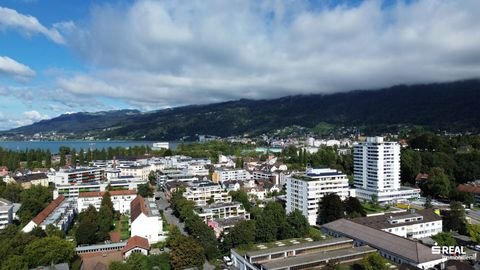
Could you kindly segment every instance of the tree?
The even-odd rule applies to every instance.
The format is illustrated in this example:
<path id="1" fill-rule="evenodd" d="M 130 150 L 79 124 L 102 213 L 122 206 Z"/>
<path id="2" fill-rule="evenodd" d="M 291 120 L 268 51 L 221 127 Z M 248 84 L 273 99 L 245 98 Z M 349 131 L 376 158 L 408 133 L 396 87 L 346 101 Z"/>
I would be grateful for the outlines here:
<path id="1" fill-rule="evenodd" d="M 437 245 L 442 246 L 453 246 L 457 245 L 457 243 L 455 239 L 453 237 L 451 233 L 447 232 L 441 232 L 431 237 L 432 239 L 436 241 Z"/>
<path id="2" fill-rule="evenodd" d="M 378 202 L 378 195 L 376 194 L 372 194 L 371 197 L 371 202 L 370 202 L 373 207 L 378 207 L 379 203 Z"/>
<path id="3" fill-rule="evenodd" d="M 57 237 L 46 237 L 34 241 L 25 247 L 25 256 L 28 262 L 30 267 L 32 267 L 68 262 L 72 259 L 75 253 L 75 247 L 74 243 Z"/>
<path id="4" fill-rule="evenodd" d="M 75 232 L 75 238 L 78 245 L 85 244 L 93 244 L 97 242 L 97 233 L 99 226 L 97 223 L 98 213 L 96 209 L 92 204 L 86 210 L 79 214 L 79 221 L 77 230 Z"/>
<path id="5" fill-rule="evenodd" d="M 47 149 L 45 156 L 45 166 L 46 168 L 50 168 L 52 167 L 51 158 L 51 152 L 48 150 Z"/>
<path id="6" fill-rule="evenodd" d="M 61 230 L 56 227 L 52 224 L 48 224 L 45 230 L 47 236 L 51 237 L 55 236 L 61 238 L 65 238 L 65 233 Z"/>
<path id="7" fill-rule="evenodd" d="M 346 212 L 348 217 L 352 218 L 362 216 L 366 216 L 366 212 L 365 210 L 358 199 L 354 197 L 348 197 L 344 202 Z"/>
<path id="8" fill-rule="evenodd" d="M 476 244 L 480 243 L 480 225 L 472 224 L 467 224 L 467 230 L 473 242 L 478 243 Z"/>
<path id="9" fill-rule="evenodd" d="M 243 206 L 247 212 L 250 212 L 252 207 L 252 205 L 250 201 L 249 200 L 248 194 L 244 191 L 243 190 L 240 190 L 236 191 L 231 191 L 230 190 L 229 195 L 232 196 L 232 200 L 235 201 L 242 203 Z"/>
<path id="10" fill-rule="evenodd" d="M 386 265 L 387 261 L 380 255 L 377 253 L 372 253 L 364 258 L 363 262 L 365 270 L 388 270 L 388 266 Z"/>
<path id="11" fill-rule="evenodd" d="M 226 253 L 231 249 L 243 245 L 249 245 L 255 243 L 255 239 L 256 223 L 254 220 L 246 220 L 238 223 L 230 230 L 228 234 L 224 235 L 222 244 L 222 248 Z"/>
<path id="12" fill-rule="evenodd" d="M 338 219 L 343 218 L 344 213 L 343 204 L 340 198 L 337 194 L 333 193 L 325 194 L 322 199 L 319 203 L 319 208 L 318 221 L 322 224 L 324 224 Z"/>
<path id="13" fill-rule="evenodd" d="M 308 234 L 310 226 L 308 221 L 301 211 L 297 210 L 293 211 L 287 215 L 287 223 L 292 227 L 293 231 L 293 237 L 297 238 L 306 236 Z"/>
<path id="14" fill-rule="evenodd" d="M 440 197 L 444 198 L 448 198 L 451 188 L 451 184 L 449 179 L 443 168 L 435 167 L 429 171 L 429 178 L 424 185 L 421 186 L 422 190 L 425 194 L 430 195 L 435 198 Z"/>
<path id="15" fill-rule="evenodd" d="M 4 270 L 24 270 L 28 269 L 28 264 L 23 256 L 15 255 L 13 255 L 6 258 L 4 259 L 6 260 L 1 263 L 1 269 Z"/>
<path id="16" fill-rule="evenodd" d="M 135 270 L 139 270 L 148 269 L 148 257 L 140 253 L 132 253 L 127 260 L 126 264 L 130 266 L 130 269 Z"/>
<path id="17" fill-rule="evenodd" d="M 141 195 L 141 196 L 146 198 L 147 197 L 153 197 L 154 193 L 153 194 L 153 189 L 150 187 L 148 183 L 144 183 L 146 184 L 139 184 L 137 187 L 137 194 Z"/>
<path id="18" fill-rule="evenodd" d="M 427 196 L 425 202 L 424 207 L 428 209 L 430 209 L 434 206 L 432 204 L 432 200 L 431 196 Z"/>
<path id="19" fill-rule="evenodd" d="M 37 226 L 33 228 L 29 233 L 34 236 L 38 238 L 42 238 L 47 236 L 46 232 L 39 226 Z"/>
<path id="20" fill-rule="evenodd" d="M 454 201 L 453 200 L 450 204 L 450 210 L 444 217 L 444 228 L 447 230 L 452 231 L 456 231 L 461 234 L 465 234 L 466 232 L 465 210 L 460 202 Z"/>
<path id="21" fill-rule="evenodd" d="M 156 185 L 157 175 L 158 174 L 154 171 L 150 171 L 148 177 L 150 185 Z"/>
<path id="22" fill-rule="evenodd" d="M 174 269 L 184 269 L 188 268 L 195 267 L 202 269 L 205 260 L 204 251 L 201 245 L 196 242 L 193 238 L 180 235 L 173 244 L 172 249 L 170 253 L 171 263 Z"/>

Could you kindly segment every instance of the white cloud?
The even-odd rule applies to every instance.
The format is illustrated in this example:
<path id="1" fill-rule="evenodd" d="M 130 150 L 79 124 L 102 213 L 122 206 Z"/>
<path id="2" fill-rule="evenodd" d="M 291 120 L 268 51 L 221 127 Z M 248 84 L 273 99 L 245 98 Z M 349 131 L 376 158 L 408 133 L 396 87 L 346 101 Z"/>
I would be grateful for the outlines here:
<path id="1" fill-rule="evenodd" d="M 20 31 L 24 34 L 28 36 L 35 34 L 43 34 L 51 40 L 59 44 L 63 44 L 64 40 L 62 36 L 57 29 L 53 28 L 48 28 L 41 24 L 38 19 L 30 15 L 25 15 L 17 12 L 16 10 L 4 7 L 0 7 L 0 30 L 3 28 L 11 28 L 16 29 Z"/>
<path id="2" fill-rule="evenodd" d="M 0 56 L 0 74 L 2 74 L 13 77 L 15 80 L 20 81 L 24 81 L 30 79 L 31 77 L 35 76 L 35 72 L 29 67 L 14 60 L 6 56 Z"/>
<path id="3" fill-rule="evenodd" d="M 290 1 L 187 1 L 180 4 L 176 1 L 145 1 L 135 1 L 131 6 L 101 5 L 94 8 L 90 17 L 85 24 L 66 23 L 57 25 L 71 48 L 93 68 L 88 72 L 59 77 L 57 81 L 58 87 L 75 95 L 92 96 L 100 95 L 147 106 L 172 106 L 184 104 L 203 103 L 242 98 L 272 98 L 291 94 L 312 93 L 324 93 L 389 86 L 394 84 L 442 81 L 476 77 L 480 76 L 480 0 L 451 1 L 435 0 L 414 1 L 408 4 L 399 1 L 386 8 L 381 1 L 365 1 L 356 6 L 342 5 L 331 7 L 322 6 L 312 9 L 306 2 Z"/>

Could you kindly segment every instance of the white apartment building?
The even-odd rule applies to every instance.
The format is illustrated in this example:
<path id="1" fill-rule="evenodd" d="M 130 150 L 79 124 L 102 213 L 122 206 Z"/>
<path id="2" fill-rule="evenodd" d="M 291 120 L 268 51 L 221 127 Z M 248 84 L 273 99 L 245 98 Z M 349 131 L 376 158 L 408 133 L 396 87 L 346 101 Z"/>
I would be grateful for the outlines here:
<path id="1" fill-rule="evenodd" d="M 163 225 L 161 216 L 156 204 L 154 198 L 144 198 L 138 194 L 137 196 L 131 203 L 131 236 L 138 236 L 146 238 L 151 245 L 160 241 L 164 241 L 166 237 L 163 230 Z"/>
<path id="2" fill-rule="evenodd" d="M 120 177 L 125 176 L 132 176 L 138 178 L 142 180 L 148 180 L 149 172 L 150 174 L 151 169 L 150 165 L 136 165 L 132 166 L 124 167 L 119 167 L 120 171 Z"/>
<path id="3" fill-rule="evenodd" d="M 419 239 L 432 236 L 442 232 L 443 225 L 442 218 L 431 209 L 427 209 L 416 211 L 412 208 L 409 212 L 395 213 L 390 213 L 372 216 L 355 218 L 352 221 L 369 227 L 387 232 L 406 238 Z"/>
<path id="4" fill-rule="evenodd" d="M 372 200 L 372 195 L 376 195 L 380 203 L 404 200 L 408 199 L 419 198 L 420 194 L 420 189 L 400 187 L 400 145 L 396 142 L 385 142 L 382 137 L 368 137 L 365 142 L 358 142 L 354 143 L 354 184 L 356 188 L 356 197 L 363 200 Z"/>
<path id="5" fill-rule="evenodd" d="M 54 183 L 57 185 L 68 185 L 80 183 L 84 183 L 101 182 L 106 180 L 106 176 L 105 169 L 101 168 L 79 168 L 75 169 L 71 169 L 65 170 L 61 169 L 61 170 L 49 175 L 48 174 L 49 182 Z"/>
<path id="6" fill-rule="evenodd" d="M 77 209 L 76 204 L 76 200 L 72 198 L 68 199 L 63 196 L 60 196 L 54 200 L 44 209 L 25 226 L 21 231 L 29 233 L 34 228 L 38 226 L 45 230 L 47 226 L 51 224 L 66 233 L 69 228 L 73 222 L 75 214 Z"/>
<path id="7" fill-rule="evenodd" d="M 113 204 L 114 210 L 118 211 L 122 214 L 130 214 L 130 206 L 131 202 L 136 198 L 136 190 L 114 190 L 109 192 L 110 196 Z M 103 197 L 105 192 L 84 192 L 79 194 L 77 201 L 77 208 L 79 213 L 87 209 L 91 204 L 98 210 L 100 209 L 101 203 Z"/>
<path id="8" fill-rule="evenodd" d="M 7 225 L 12 223 L 13 217 L 13 208 L 14 208 L 13 204 L 9 201 L 5 199 L 0 199 L 0 229 L 4 229 Z"/>
<path id="9" fill-rule="evenodd" d="M 207 176 L 209 175 L 209 171 L 205 166 L 204 164 L 198 164 L 194 163 L 192 164 L 188 164 L 187 167 L 182 170 L 183 175 L 200 176 Z"/>
<path id="10" fill-rule="evenodd" d="M 296 210 L 300 210 L 312 226 L 316 224 L 319 208 L 319 203 L 324 195 L 331 193 L 336 193 L 343 201 L 348 195 L 348 178 L 343 172 L 331 169 L 326 168 L 322 169 L 308 169 L 305 174 L 299 175 L 294 175 L 287 177 L 286 184 L 286 196 L 287 200 L 286 205 L 287 214 Z"/>
<path id="11" fill-rule="evenodd" d="M 209 181 L 203 181 L 201 182 L 192 182 L 186 189 L 183 195 L 186 199 L 193 201 L 199 206 L 203 206 L 208 204 L 208 202 L 231 202 L 232 200 L 231 196 L 229 196 L 227 191 L 224 190 L 219 184 L 215 184 Z"/>
<path id="12" fill-rule="evenodd" d="M 252 175 L 247 170 L 241 169 L 221 169 L 223 168 L 215 170 L 215 171 L 212 175 L 212 180 L 213 182 L 218 183 L 225 181 L 234 180 L 248 180 L 252 179 Z"/>
<path id="13" fill-rule="evenodd" d="M 229 203 L 221 202 L 217 202 L 219 203 L 214 203 L 207 206 L 200 206 L 194 210 L 197 215 L 204 220 L 207 225 L 209 221 L 213 220 L 235 218 L 240 217 L 246 220 L 250 220 L 250 214 L 244 209 L 242 204 L 237 202 L 227 202 Z"/>
<path id="14" fill-rule="evenodd" d="M 138 178 L 131 176 L 125 176 L 108 181 L 87 183 L 68 184 L 60 185 L 56 185 L 52 195 L 54 199 L 61 195 L 65 196 L 67 198 L 78 198 L 81 193 L 86 192 L 101 192 L 106 191 L 109 185 L 113 190 L 117 189 L 118 190 L 130 190 L 137 189 L 138 185 L 147 183 L 147 180 L 142 180 Z"/>

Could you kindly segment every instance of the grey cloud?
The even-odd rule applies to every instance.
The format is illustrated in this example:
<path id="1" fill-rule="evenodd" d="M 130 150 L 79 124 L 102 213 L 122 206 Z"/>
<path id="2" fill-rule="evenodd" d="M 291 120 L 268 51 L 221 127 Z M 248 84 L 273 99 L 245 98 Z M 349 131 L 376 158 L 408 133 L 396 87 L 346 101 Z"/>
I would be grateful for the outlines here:
<path id="1" fill-rule="evenodd" d="M 312 11 L 306 2 L 290 1 L 170 1 L 145 1 L 135 1 L 131 6 L 104 5 L 95 7 L 86 24 L 65 23 L 57 25 L 70 47 L 93 68 L 88 72 L 57 78 L 58 87 L 76 96 L 103 96 L 122 100 L 140 107 L 164 107 L 196 103 L 205 103 L 242 98 L 272 98 L 290 94 L 313 93 L 326 93 L 358 89 L 375 88 L 396 84 L 441 81 L 478 77 L 480 73 L 480 18 L 480 2 L 476 0 L 454 1 L 431 0 L 417 1 L 407 4 L 401 1 L 387 8 L 383 7 L 381 1 L 366 1 L 356 6 L 318 7 Z"/>

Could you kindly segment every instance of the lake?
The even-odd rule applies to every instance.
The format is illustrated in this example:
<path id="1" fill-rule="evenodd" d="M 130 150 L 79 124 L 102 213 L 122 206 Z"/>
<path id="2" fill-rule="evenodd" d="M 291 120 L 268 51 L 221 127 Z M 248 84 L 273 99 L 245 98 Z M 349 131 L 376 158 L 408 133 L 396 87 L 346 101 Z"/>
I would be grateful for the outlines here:
<path id="1" fill-rule="evenodd" d="M 70 148 L 74 148 L 78 151 L 81 149 L 87 150 L 88 149 L 101 149 L 111 147 L 113 148 L 118 147 L 124 147 L 141 146 L 143 145 L 151 147 L 154 142 L 148 141 L 84 141 L 80 141 L 76 140 L 74 141 L 0 141 L 0 147 L 7 149 L 19 151 L 29 149 L 37 149 L 50 150 L 51 153 L 58 153 L 58 151 L 61 146 L 65 146 Z M 175 150 L 178 142 L 169 142 L 170 146 L 170 149 Z"/>

